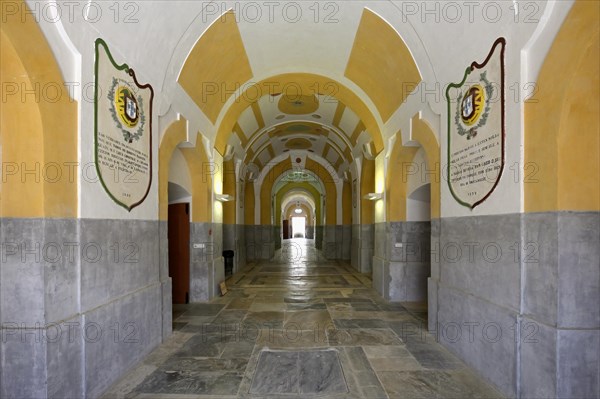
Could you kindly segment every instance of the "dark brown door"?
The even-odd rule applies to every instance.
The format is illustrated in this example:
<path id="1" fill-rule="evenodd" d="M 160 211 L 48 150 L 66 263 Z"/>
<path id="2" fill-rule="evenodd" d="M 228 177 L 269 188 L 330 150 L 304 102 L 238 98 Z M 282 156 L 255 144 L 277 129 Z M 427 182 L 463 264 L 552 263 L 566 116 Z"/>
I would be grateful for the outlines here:
<path id="1" fill-rule="evenodd" d="M 172 279 L 172 302 L 178 304 L 183 304 L 189 302 L 190 270 L 190 233 L 189 210 L 189 204 L 185 203 L 173 204 L 168 206 L 168 215 L 169 275 Z"/>
<path id="2" fill-rule="evenodd" d="M 283 239 L 288 239 L 290 238 L 289 231 L 289 221 L 287 220 L 283 220 L 283 228 L 282 226 L 283 232 Z"/>

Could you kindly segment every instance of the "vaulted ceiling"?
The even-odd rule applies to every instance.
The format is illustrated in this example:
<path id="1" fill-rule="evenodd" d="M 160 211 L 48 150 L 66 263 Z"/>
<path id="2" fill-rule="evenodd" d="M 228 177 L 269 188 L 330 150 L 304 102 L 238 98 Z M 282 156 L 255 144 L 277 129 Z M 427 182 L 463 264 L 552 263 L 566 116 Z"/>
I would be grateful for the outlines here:
<path id="1" fill-rule="evenodd" d="M 298 44 L 297 50 L 307 58 L 295 61 L 298 53 L 289 48 L 280 48 L 281 62 L 288 61 L 285 74 L 275 74 L 271 65 L 264 64 L 264 55 L 254 41 L 265 39 L 271 49 L 287 34 L 285 30 L 299 28 L 286 23 L 278 28 L 277 23 L 266 26 L 259 24 L 252 25 L 236 17 L 235 10 L 227 11 L 212 23 L 193 46 L 178 78 L 178 82 L 198 107 L 217 128 L 215 147 L 226 159 L 234 154 L 246 164 L 255 164 L 261 170 L 272 160 L 286 153 L 302 151 L 308 156 L 331 164 L 341 177 L 356 158 L 362 155 L 373 157 L 383 149 L 382 127 L 408 95 L 406 81 L 416 85 L 421 79 L 421 75 L 404 41 L 386 21 L 367 8 L 342 7 L 345 21 L 330 25 L 331 33 L 312 32 L 310 41 L 307 33 L 296 37 L 307 39 Z M 261 28 L 270 31 L 272 37 L 266 38 Z"/>

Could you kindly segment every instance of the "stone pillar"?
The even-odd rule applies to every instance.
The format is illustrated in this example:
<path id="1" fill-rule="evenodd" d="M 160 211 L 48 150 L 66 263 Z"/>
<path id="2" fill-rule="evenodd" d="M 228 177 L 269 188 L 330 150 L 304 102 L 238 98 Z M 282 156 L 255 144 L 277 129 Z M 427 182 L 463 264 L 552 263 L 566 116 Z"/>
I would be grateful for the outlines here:
<path id="1" fill-rule="evenodd" d="M 16 219 L 2 218 L 0 222 L 0 235 L 4 245 L 0 268 L 0 315 L 2 338 L 0 342 L 1 378 L 0 396 L 4 398 L 27 397 L 45 398 L 72 397 L 98 397 L 123 374 L 157 346 L 170 330 L 165 324 L 170 308 L 166 303 L 165 290 L 169 288 L 169 280 L 161 263 L 160 236 L 160 222 L 140 220 L 66 219 Z"/>
<path id="2" fill-rule="evenodd" d="M 600 311 L 598 305 L 600 294 L 600 233 L 600 212 L 545 212 L 541 213 L 524 214 L 522 219 L 523 233 L 521 257 L 524 278 L 522 285 L 523 308 L 520 320 L 520 396 L 525 397 L 598 397 L 600 393 L 599 375 L 600 343 Z"/>
<path id="3" fill-rule="evenodd" d="M 315 238 L 314 236 L 315 241 L 315 245 L 316 249 L 318 249 L 322 250 L 323 248 L 324 228 L 324 226 L 318 225 L 316 226 L 315 227 Z"/>
<path id="4" fill-rule="evenodd" d="M 169 276 L 168 236 L 168 221 L 159 221 L 159 273 L 161 285 L 162 307 L 162 337 L 163 343 L 172 333 L 172 280 Z"/>
<path id="5" fill-rule="evenodd" d="M 374 232 L 375 224 L 360 224 L 360 241 L 359 246 L 360 250 L 359 261 L 360 267 L 359 271 L 362 273 L 371 273 L 373 265 L 372 266 L 372 261 L 374 249 Z"/>
<path id="6" fill-rule="evenodd" d="M 190 261 L 191 265 L 190 274 L 190 302 L 202 302 L 210 300 L 216 296 L 220 295 L 219 287 L 219 283 L 224 280 L 224 264 L 222 254 L 222 224 L 218 223 L 191 223 L 190 230 Z"/>

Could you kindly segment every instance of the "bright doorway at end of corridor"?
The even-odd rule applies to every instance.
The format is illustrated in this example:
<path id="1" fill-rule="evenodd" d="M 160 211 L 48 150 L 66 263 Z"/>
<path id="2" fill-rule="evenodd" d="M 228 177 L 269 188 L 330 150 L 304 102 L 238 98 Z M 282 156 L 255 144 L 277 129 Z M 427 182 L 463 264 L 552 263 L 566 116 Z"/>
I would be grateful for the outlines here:
<path id="1" fill-rule="evenodd" d="M 295 238 L 305 238 L 306 224 L 306 218 L 304 217 L 292 217 L 292 237 Z"/>

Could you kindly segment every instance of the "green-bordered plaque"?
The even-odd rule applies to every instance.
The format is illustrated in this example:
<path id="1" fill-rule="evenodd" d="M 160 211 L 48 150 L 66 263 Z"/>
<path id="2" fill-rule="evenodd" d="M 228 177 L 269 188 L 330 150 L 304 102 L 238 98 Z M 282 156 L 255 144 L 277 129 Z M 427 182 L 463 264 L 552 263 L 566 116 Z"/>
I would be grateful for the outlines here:
<path id="1" fill-rule="evenodd" d="M 447 178 L 451 193 L 459 203 L 472 209 L 486 200 L 498 185 L 504 166 L 505 117 L 504 84 L 504 54 L 506 43 L 505 38 L 498 38 L 483 63 L 474 62 L 466 69 L 461 83 L 451 83 L 446 90 L 446 98 L 448 105 L 448 163 Z"/>
<path id="2" fill-rule="evenodd" d="M 117 65 L 106 44 L 102 39 L 97 39 L 95 45 L 95 161 L 99 179 L 107 193 L 115 202 L 129 211 L 143 202 L 148 194 L 152 178 L 152 114 L 153 88 L 148 84 L 142 85 L 137 81 L 134 71 L 126 64 Z"/>

